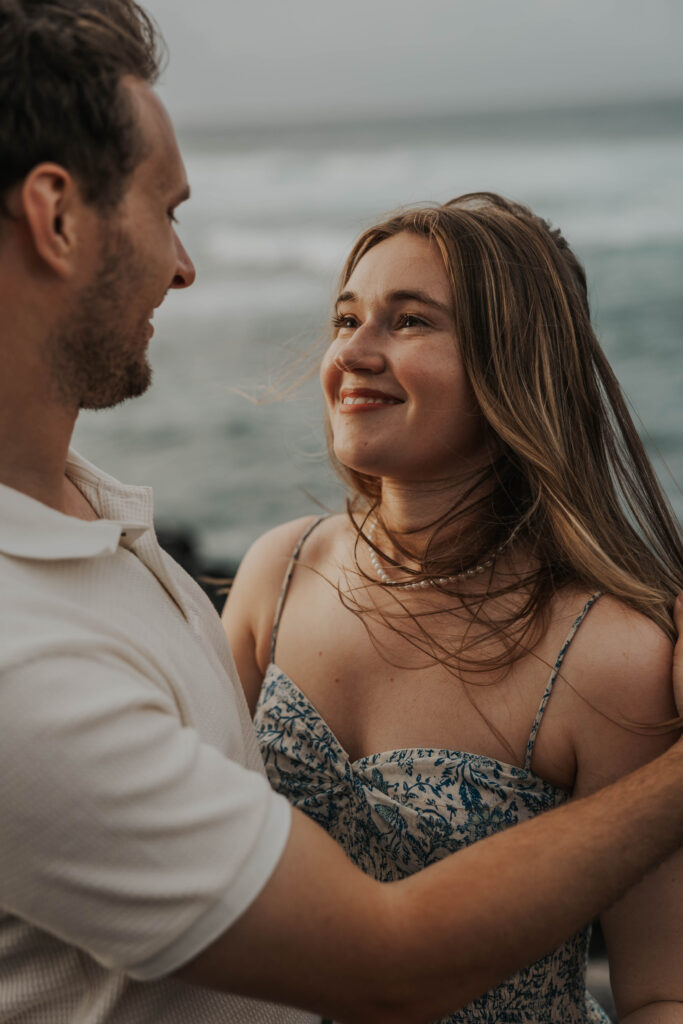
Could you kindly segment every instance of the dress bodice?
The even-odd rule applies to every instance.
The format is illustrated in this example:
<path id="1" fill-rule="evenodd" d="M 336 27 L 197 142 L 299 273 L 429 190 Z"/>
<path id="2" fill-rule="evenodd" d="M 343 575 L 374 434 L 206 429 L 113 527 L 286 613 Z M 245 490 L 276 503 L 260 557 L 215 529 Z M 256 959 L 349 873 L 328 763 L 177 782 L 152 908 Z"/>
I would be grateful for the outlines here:
<path id="1" fill-rule="evenodd" d="M 353 761 L 303 691 L 272 661 L 265 676 L 255 715 L 255 726 L 271 785 L 325 829 L 364 872 L 380 880 L 389 881 L 409 875 L 480 839 L 564 803 L 570 795 L 534 774 L 530 767 L 536 735 L 566 651 L 578 627 L 598 595 L 584 606 L 559 654 L 531 730 L 524 767 L 511 765 L 480 754 L 445 749 L 413 748 L 379 752 Z M 504 1022 L 608 1022 L 608 1018 L 584 988 L 589 932 L 588 928 L 459 1011 L 443 1019 L 450 1023 L 472 1021 L 500 1024 Z M 286 578 L 274 628 L 272 656 L 283 602 L 299 547 Z"/>

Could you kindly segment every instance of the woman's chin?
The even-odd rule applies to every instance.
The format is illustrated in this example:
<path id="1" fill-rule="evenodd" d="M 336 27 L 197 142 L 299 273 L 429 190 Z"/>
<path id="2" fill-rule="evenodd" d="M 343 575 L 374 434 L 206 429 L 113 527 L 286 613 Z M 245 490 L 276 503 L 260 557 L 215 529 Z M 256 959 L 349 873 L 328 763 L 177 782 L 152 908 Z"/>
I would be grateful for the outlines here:
<path id="1" fill-rule="evenodd" d="M 360 453 L 356 451 L 351 451 L 347 448 L 340 446 L 339 448 L 335 447 L 334 452 L 336 459 L 346 470 L 358 473 L 366 476 L 381 477 L 386 471 L 387 467 L 382 461 L 368 457 L 368 453 Z"/>

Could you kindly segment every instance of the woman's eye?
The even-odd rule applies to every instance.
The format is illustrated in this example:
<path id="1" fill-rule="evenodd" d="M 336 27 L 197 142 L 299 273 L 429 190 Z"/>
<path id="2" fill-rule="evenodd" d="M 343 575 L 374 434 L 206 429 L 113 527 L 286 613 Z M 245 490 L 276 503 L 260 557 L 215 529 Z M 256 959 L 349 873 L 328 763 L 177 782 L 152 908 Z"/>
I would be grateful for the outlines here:
<path id="1" fill-rule="evenodd" d="M 426 322 L 422 318 L 415 315 L 406 313 L 401 315 L 399 319 L 398 326 L 408 328 L 422 327 L 426 326 Z"/>
<path id="2" fill-rule="evenodd" d="M 357 322 L 354 316 L 340 314 L 333 317 L 332 322 L 333 327 L 338 330 L 346 328 L 347 329 L 352 329 L 357 326 Z"/>

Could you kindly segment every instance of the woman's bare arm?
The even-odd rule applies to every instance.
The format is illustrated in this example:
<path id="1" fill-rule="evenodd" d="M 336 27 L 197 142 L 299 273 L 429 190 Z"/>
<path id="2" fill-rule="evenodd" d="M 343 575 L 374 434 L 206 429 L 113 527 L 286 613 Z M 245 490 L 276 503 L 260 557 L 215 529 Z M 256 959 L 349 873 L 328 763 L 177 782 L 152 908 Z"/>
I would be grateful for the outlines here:
<path id="1" fill-rule="evenodd" d="M 235 577 L 222 614 L 222 619 L 251 714 L 254 714 L 265 671 L 270 657 L 270 641 L 278 601 L 289 561 L 296 544 L 312 517 L 305 517 L 277 527 L 260 537 L 247 552 Z"/>
<path id="2" fill-rule="evenodd" d="M 577 683 L 574 699 L 577 714 L 576 751 L 578 769 L 575 795 L 585 796 L 653 759 L 675 741 L 679 732 L 673 731 L 659 735 L 645 734 L 617 724 L 620 718 L 641 722 L 667 721 L 676 715 L 672 686 L 672 649 L 669 641 L 652 622 L 613 601 L 602 600 L 591 615 L 591 630 L 586 629 L 578 661 L 571 664 L 572 677 Z M 679 851 L 601 916 L 609 956 L 611 981 L 620 1020 L 652 1024 L 683 1020 L 683 851 Z M 592 701 L 602 714 L 580 701 L 580 692 L 590 692 Z M 624 806 L 623 813 L 628 818 L 630 809 Z"/>

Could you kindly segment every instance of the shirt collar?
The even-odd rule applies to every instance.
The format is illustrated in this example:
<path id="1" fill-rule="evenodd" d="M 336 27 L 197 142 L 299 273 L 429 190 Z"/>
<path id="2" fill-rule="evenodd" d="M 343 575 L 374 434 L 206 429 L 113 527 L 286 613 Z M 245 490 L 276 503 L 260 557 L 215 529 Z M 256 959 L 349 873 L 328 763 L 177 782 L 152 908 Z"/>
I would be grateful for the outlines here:
<path id="1" fill-rule="evenodd" d="M 67 474 L 83 491 L 93 506 L 104 518 L 89 522 L 65 515 L 20 492 L 0 484 L 0 552 L 15 557 L 40 560 L 59 560 L 96 557 L 113 554 L 120 545 L 128 548 L 152 526 L 151 493 L 148 488 L 127 487 L 102 472 L 72 451 L 67 462 Z"/>

